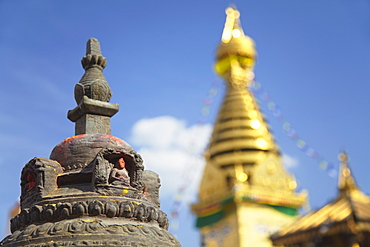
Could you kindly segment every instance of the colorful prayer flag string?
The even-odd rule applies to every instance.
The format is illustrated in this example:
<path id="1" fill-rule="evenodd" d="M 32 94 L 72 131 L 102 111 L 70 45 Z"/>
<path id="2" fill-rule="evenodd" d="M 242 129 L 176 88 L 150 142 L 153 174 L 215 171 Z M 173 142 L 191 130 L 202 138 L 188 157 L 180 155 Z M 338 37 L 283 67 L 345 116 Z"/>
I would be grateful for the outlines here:
<path id="1" fill-rule="evenodd" d="M 173 199 L 173 203 L 171 208 L 170 221 L 171 222 L 170 226 L 170 230 L 175 236 L 179 228 L 179 216 L 183 201 L 186 190 L 193 180 L 194 176 L 193 172 L 197 170 L 193 167 L 198 165 L 190 162 L 190 166 L 191 167 L 187 166 L 183 173 L 184 178 L 181 184 L 174 195 Z M 211 104 L 213 103 L 216 95 L 217 95 L 219 87 L 221 83 L 219 80 L 215 80 L 212 85 L 207 95 L 203 101 L 203 105 L 201 109 L 201 113 L 197 123 L 198 126 L 203 126 L 207 121 L 209 117 Z M 191 140 L 187 151 L 190 156 L 196 156 L 201 155 L 196 149 L 197 139 L 197 135 L 194 135 L 193 140 Z"/>
<path id="2" fill-rule="evenodd" d="M 283 130 L 301 151 L 311 158 L 317 161 L 319 164 L 320 169 L 326 171 L 329 176 L 335 179 L 337 175 L 337 171 L 333 165 L 324 159 L 322 155 L 320 155 L 317 151 L 307 144 L 307 142 L 300 138 L 296 131 L 292 126 L 290 122 L 288 122 L 282 113 L 281 109 L 272 99 L 263 88 L 261 84 L 257 81 L 253 81 L 251 89 L 254 95 L 259 98 L 266 103 L 268 108 L 274 116 L 282 125 Z"/>
<path id="3" fill-rule="evenodd" d="M 290 139 L 294 142 L 298 149 L 311 158 L 317 161 L 321 170 L 324 170 L 332 178 L 336 178 L 337 174 L 337 171 L 333 165 L 324 159 L 325 158 L 321 155 L 304 140 L 300 138 L 296 131 L 292 126 L 290 122 L 287 121 L 283 114 L 281 109 L 272 99 L 268 93 L 264 90 L 259 82 L 253 81 L 251 88 L 252 93 L 266 103 L 268 108 L 274 116 L 281 124 L 284 131 Z M 193 180 L 194 175 L 190 172 L 197 170 L 188 167 L 183 174 L 184 178 L 182 183 L 174 194 L 170 217 L 171 224 L 170 225 L 170 230 L 175 236 L 179 228 L 179 218 L 186 189 Z M 220 84 L 220 81 L 214 81 L 212 86 L 203 102 L 203 105 L 201 109 L 201 114 L 197 123 L 197 124 L 201 126 L 205 124 L 210 114 L 210 107 L 213 102 L 216 95 L 217 95 Z M 190 144 L 187 152 L 191 155 L 197 155 L 195 146 L 196 142 L 195 136 Z"/>

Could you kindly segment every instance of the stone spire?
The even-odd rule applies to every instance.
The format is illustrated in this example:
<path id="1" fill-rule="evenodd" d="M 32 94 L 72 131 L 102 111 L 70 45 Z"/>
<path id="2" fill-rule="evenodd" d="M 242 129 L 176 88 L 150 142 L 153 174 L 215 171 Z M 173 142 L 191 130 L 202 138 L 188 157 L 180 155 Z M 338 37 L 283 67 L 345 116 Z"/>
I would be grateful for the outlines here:
<path id="1" fill-rule="evenodd" d="M 105 67 L 107 62 L 105 57 L 102 56 L 99 41 L 94 38 L 90 38 L 87 43 L 86 48 L 86 55 L 82 58 L 81 62 L 85 72 L 80 81 L 75 85 L 74 96 L 78 106 L 68 112 L 68 119 L 75 123 L 75 134 L 111 134 L 110 121 L 111 117 L 118 112 L 120 106 L 116 103 L 109 103 L 112 93 L 108 83 L 102 72 Z"/>
<path id="2" fill-rule="evenodd" d="M 167 232 L 168 226 L 167 216 L 160 208 L 159 193 L 160 181 L 157 173 L 144 170 L 143 159 L 132 147 L 120 138 L 110 135 L 110 119 L 118 110 L 118 104 L 112 104 L 108 103 L 112 93 L 107 82 L 102 73 L 107 61 L 101 54 L 99 42 L 95 39 L 90 39 L 87 44 L 87 54 L 82 60 L 82 64 L 86 72 L 79 82 L 75 87 L 75 98 L 78 106 L 67 114 L 71 121 L 76 122 L 76 135 L 67 138 L 55 146 L 50 155 L 49 159 L 37 157 L 29 161 L 21 171 L 21 193 L 20 200 L 21 212 L 11 219 L 11 234 L 0 242 L 0 246 L 34 247 L 41 246 L 155 246 L 180 247 L 181 245 L 173 235 Z"/>

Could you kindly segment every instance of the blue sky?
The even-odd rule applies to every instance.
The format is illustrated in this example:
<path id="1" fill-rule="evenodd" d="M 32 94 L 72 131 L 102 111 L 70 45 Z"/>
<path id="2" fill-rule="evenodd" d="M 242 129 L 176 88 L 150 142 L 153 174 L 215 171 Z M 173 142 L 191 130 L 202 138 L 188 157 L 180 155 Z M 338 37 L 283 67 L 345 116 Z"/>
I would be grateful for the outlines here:
<path id="1" fill-rule="evenodd" d="M 216 1 L 212 0 L 198 1 L 40 1 L 1 0 L 0 5 L 0 81 L 2 88 L 0 92 L 0 166 L 1 170 L 0 233 L 6 232 L 7 211 L 19 197 L 19 178 L 22 167 L 35 156 L 47 158 L 54 146 L 74 133 L 74 125 L 66 117 L 67 111 L 74 108 L 73 88 L 83 75 L 80 59 L 84 56 L 86 41 L 93 36 L 101 42 L 103 55 L 109 60 L 104 73 L 114 93 L 111 102 L 120 104 L 120 112 L 112 118 L 112 134 L 126 140 L 143 155 L 146 168 L 157 171 L 162 178 L 162 209 L 169 214 L 176 188 L 184 182 L 182 174 L 194 168 L 194 178 L 189 186 L 180 215 L 180 226 L 177 236 L 184 246 L 199 246 L 197 233 L 192 228 L 194 220 L 187 206 L 196 195 L 196 184 L 202 169 L 202 161 L 197 157 L 189 157 L 188 145 L 195 145 L 199 153 L 206 142 L 225 88 L 221 85 L 212 105 L 205 126 L 195 126 L 200 117 L 204 99 L 215 81 L 221 81 L 213 72 L 214 53 L 220 39 L 225 19 L 224 8 L 234 3 L 241 13 L 241 22 L 246 34 L 255 39 L 258 55 L 255 71 L 257 79 L 279 107 L 302 139 L 337 167 L 337 154 L 345 149 L 350 157 L 350 164 L 357 182 L 364 192 L 369 193 L 370 154 L 370 0 L 302 0 Z M 337 180 L 329 177 L 325 171 L 320 170 L 318 163 L 300 151 L 284 132 L 278 122 L 262 100 L 261 105 L 281 149 L 296 165 L 288 169 L 297 177 L 299 188 L 309 190 L 311 208 L 318 208 L 336 195 Z"/>

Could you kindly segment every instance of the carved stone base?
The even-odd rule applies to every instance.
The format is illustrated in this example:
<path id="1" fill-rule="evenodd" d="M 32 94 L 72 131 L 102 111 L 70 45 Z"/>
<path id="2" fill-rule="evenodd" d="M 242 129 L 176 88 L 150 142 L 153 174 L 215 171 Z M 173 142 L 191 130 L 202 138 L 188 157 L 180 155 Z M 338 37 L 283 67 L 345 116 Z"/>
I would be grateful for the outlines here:
<path id="1" fill-rule="evenodd" d="M 174 247 L 179 247 L 181 246 L 174 236 L 163 229 L 148 224 L 128 223 L 120 225 L 113 221 L 111 222 L 94 218 L 85 218 L 87 219 L 70 220 L 66 220 L 59 222 L 50 222 L 42 224 L 33 224 L 16 231 L 11 235 L 7 236 L 0 244 L 0 246 L 14 246 L 18 247 L 25 246 L 31 247 L 62 246 L 129 246 Z"/>
<path id="2" fill-rule="evenodd" d="M 21 179 L 21 212 L 12 218 L 10 226 L 12 234 L 0 242 L 0 246 L 29 247 L 84 246 L 121 246 L 182 247 L 173 235 L 167 232 L 169 224 L 167 216 L 159 207 L 159 193 L 160 181 L 158 175 L 153 172 L 144 172 L 143 158 L 124 141 L 110 134 L 110 118 L 118 112 L 119 108 L 118 104 L 109 103 L 112 93 L 108 84 L 102 72 L 106 65 L 106 60 L 101 53 L 99 42 L 92 38 L 87 42 L 86 55 L 82 58 L 82 63 L 85 73 L 75 87 L 75 98 L 78 106 L 68 112 L 68 119 L 76 123 L 75 130 L 76 134 L 64 140 L 55 147 L 50 155 L 50 159 L 41 158 L 37 157 L 28 162 L 22 170 Z"/>

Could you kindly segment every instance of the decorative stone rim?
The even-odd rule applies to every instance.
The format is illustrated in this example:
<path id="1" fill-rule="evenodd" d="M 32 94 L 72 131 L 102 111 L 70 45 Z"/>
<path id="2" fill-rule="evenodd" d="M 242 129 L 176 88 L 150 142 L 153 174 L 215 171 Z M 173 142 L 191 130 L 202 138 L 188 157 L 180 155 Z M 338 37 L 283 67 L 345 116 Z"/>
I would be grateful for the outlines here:
<path id="1" fill-rule="evenodd" d="M 54 222 L 66 219 L 71 219 L 86 216 L 102 216 L 110 218 L 119 217 L 134 220 L 141 222 L 156 222 L 162 228 L 167 230 L 169 225 L 167 217 L 167 214 L 151 203 L 145 201 L 126 198 L 102 198 L 101 197 L 88 199 L 78 198 L 70 198 L 70 200 L 61 202 L 50 200 L 50 201 L 35 205 L 29 208 L 23 209 L 20 213 L 10 220 L 11 224 L 11 232 L 14 232 L 19 229 L 35 223 Z"/>
<path id="2" fill-rule="evenodd" d="M 83 220 L 72 220 L 60 222 L 48 222 L 38 225 L 32 224 L 20 230 L 15 231 L 14 233 L 6 237 L 0 244 L 0 245 L 15 244 L 23 246 L 27 245 L 28 246 L 39 246 L 35 244 L 42 238 L 42 243 L 48 242 L 44 240 L 52 237 L 54 242 L 61 242 L 60 246 L 76 245 L 76 241 L 79 242 L 88 241 L 86 242 L 103 241 L 99 244 L 108 241 L 104 238 L 110 238 L 109 235 L 115 235 L 114 240 L 110 239 L 108 240 L 118 242 L 131 240 L 126 237 L 131 237 L 136 242 L 144 241 L 149 238 L 153 240 L 155 244 L 150 246 L 159 246 L 158 244 L 167 242 L 169 246 L 181 246 L 174 236 L 163 229 L 153 226 L 137 224 L 107 225 L 101 220 L 94 219 L 93 221 Z M 89 236 L 86 240 L 82 240 L 77 236 L 89 234 Z M 71 236 L 72 234 L 75 240 L 70 238 L 66 241 L 66 236 Z M 141 238 L 145 235 L 145 239 Z M 31 245 L 33 241 L 35 245 Z"/>
<path id="3" fill-rule="evenodd" d="M 81 62 L 84 69 L 86 70 L 93 67 L 96 67 L 102 70 L 106 67 L 107 63 L 107 62 L 106 58 L 101 55 L 93 54 L 88 54 L 82 58 Z"/>

